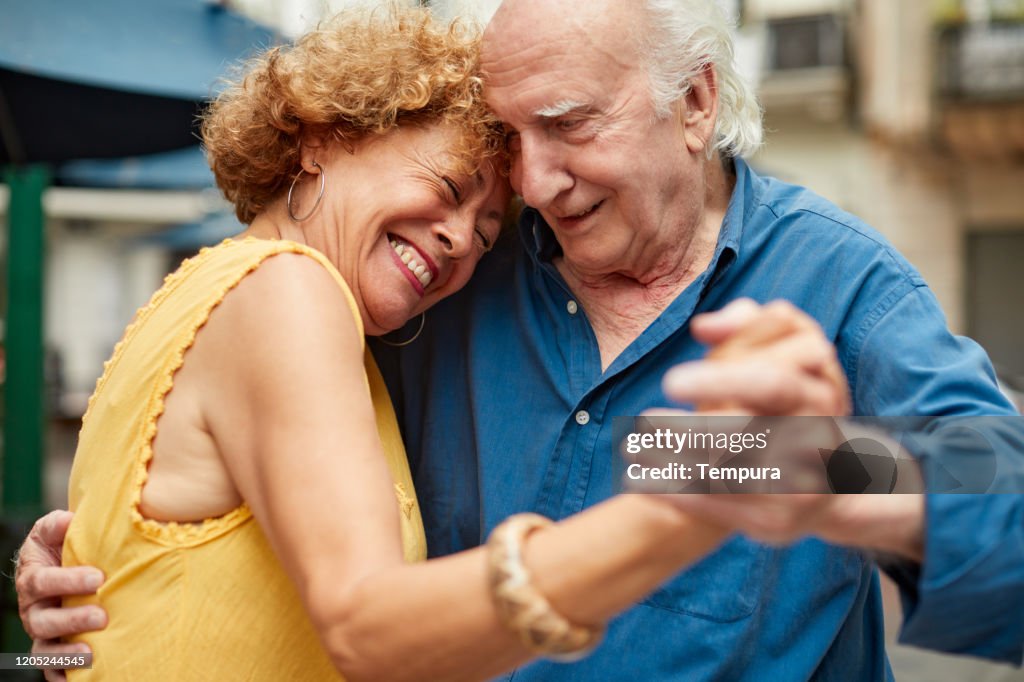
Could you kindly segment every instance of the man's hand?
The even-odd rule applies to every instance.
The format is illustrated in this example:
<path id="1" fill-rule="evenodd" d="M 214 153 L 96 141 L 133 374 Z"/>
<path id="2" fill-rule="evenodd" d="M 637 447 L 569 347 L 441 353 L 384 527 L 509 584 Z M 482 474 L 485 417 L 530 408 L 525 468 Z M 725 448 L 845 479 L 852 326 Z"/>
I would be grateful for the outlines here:
<path id="1" fill-rule="evenodd" d="M 90 567 L 61 567 L 61 556 L 63 541 L 74 514 L 67 511 L 54 511 L 39 519 L 35 524 L 19 551 L 15 579 L 20 615 L 23 627 L 33 640 L 32 654 L 69 654 L 86 653 L 90 651 L 87 645 L 61 643 L 61 637 L 104 628 L 107 623 L 106 612 L 95 606 L 61 608 L 61 598 L 65 596 L 94 594 L 105 579 L 100 571 Z M 45 671 L 48 682 L 62 681 L 66 679 L 63 670 Z"/>
<path id="2" fill-rule="evenodd" d="M 684 494 L 666 495 L 672 505 L 692 515 L 734 530 L 758 541 L 779 545 L 788 544 L 812 535 L 832 543 L 895 554 L 918 562 L 922 561 L 925 516 L 924 496 L 919 494 L 891 494 L 839 495 L 814 493 L 806 494 L 743 495 L 739 494 Z"/>

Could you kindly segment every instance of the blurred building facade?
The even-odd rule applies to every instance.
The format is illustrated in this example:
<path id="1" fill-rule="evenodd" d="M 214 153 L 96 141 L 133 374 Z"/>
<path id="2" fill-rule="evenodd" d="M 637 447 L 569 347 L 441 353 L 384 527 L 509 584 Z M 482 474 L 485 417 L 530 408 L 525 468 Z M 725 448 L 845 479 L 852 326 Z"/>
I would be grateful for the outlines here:
<path id="1" fill-rule="evenodd" d="M 739 22 L 736 51 L 743 71 L 756 84 L 766 112 L 766 144 L 754 161 L 765 172 L 811 187 L 881 230 L 922 272 L 943 305 L 953 329 L 974 336 L 986 346 L 1010 383 L 1024 380 L 1024 292 L 1018 265 L 1024 262 L 1024 88 L 1024 0 L 932 0 L 917 2 L 882 0 L 722 0 Z M 125 324 L 184 253 L 239 228 L 224 218 L 226 208 L 208 181 L 206 190 L 103 190 L 66 186 L 48 190 L 47 342 L 56 356 L 60 388 L 53 409 L 72 418 L 79 416 L 101 366 Z M 233 0 L 229 5 L 295 36 L 342 7 L 376 0 Z M 446 16 L 472 16 L 484 23 L 501 0 L 434 0 L 435 10 Z M 162 238 L 158 235 L 214 221 L 219 228 L 193 230 L 194 239 Z M 6 209 L 5 193 L 0 185 L 0 214 Z"/>
<path id="2" fill-rule="evenodd" d="M 740 23 L 736 50 L 743 70 L 757 86 L 766 111 L 767 142 L 754 161 L 763 171 L 809 186 L 879 228 L 923 273 L 945 309 L 952 327 L 983 342 L 1010 382 L 1024 380 L 1024 294 L 1018 265 L 1024 262 L 1024 88 L 1024 0 L 936 0 L 905 2 L 886 0 L 722 0 Z M 53 409 L 77 417 L 105 359 L 127 321 L 184 253 L 239 228 L 224 218 L 226 207 L 211 187 L 182 190 L 97 190 L 70 185 L 48 190 L 47 341 L 56 355 L 61 398 Z M 294 36 L 346 6 L 375 0 L 234 0 L 229 5 Z M 434 0 L 434 9 L 447 16 L 472 16 L 484 23 L 501 0 Z M 154 236 L 214 221 L 220 227 L 193 231 L 194 240 Z M 0 185 L 0 214 L 5 211 L 6 193 Z"/>

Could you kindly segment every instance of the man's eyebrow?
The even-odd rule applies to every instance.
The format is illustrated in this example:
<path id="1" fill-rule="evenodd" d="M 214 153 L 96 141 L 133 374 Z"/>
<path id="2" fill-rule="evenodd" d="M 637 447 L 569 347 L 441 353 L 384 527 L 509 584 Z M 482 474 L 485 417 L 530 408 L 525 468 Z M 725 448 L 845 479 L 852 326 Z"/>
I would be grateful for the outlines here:
<path id="1" fill-rule="evenodd" d="M 572 100 L 561 100 L 552 105 L 544 107 L 533 112 L 533 115 L 538 118 L 557 118 L 572 112 L 589 110 L 590 106 L 581 102 Z"/>

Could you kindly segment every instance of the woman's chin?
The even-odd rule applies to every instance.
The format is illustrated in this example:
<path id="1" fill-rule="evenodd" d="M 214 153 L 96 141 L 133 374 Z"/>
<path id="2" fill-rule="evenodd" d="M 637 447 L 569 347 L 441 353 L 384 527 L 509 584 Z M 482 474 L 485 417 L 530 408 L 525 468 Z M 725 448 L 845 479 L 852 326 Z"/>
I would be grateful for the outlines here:
<path id="1" fill-rule="evenodd" d="M 379 291 L 364 295 L 362 307 L 365 335 L 372 336 L 380 336 L 400 330 L 419 316 L 418 310 L 422 301 L 407 292 L 386 291 L 383 296 Z"/>
<path id="2" fill-rule="evenodd" d="M 394 313 L 386 315 L 382 315 L 371 320 L 365 320 L 364 323 L 365 332 L 367 336 L 383 336 L 395 332 L 399 332 L 408 327 L 412 327 L 413 324 L 419 325 L 419 313 L 410 314 L 406 311 L 399 313 Z"/>

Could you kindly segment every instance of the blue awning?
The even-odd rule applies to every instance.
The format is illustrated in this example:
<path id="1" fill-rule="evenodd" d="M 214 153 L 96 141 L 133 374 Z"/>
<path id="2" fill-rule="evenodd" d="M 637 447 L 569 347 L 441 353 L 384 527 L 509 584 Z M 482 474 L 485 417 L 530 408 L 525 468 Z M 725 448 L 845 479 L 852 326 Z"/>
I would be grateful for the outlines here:
<path id="1" fill-rule="evenodd" d="M 89 187 L 159 189 L 201 189 L 212 188 L 215 183 L 204 154 L 199 145 L 184 149 L 149 155 L 116 159 L 94 159 L 70 161 L 59 166 L 56 173 L 57 181 L 65 185 Z"/>
<path id="2" fill-rule="evenodd" d="M 235 64 L 257 51 L 280 41 L 275 33 L 218 5 L 196 0 L 5 0 L 0 11 L 0 163 L 58 162 L 86 158 L 115 158 L 184 148 L 195 145 L 196 117 Z"/>
<path id="3" fill-rule="evenodd" d="M 0 11 L 0 66 L 12 71 L 103 88 L 190 100 L 206 100 L 216 92 L 218 80 L 234 62 L 257 51 L 282 41 L 276 33 L 215 3 L 198 0 L 7 0 Z"/>

